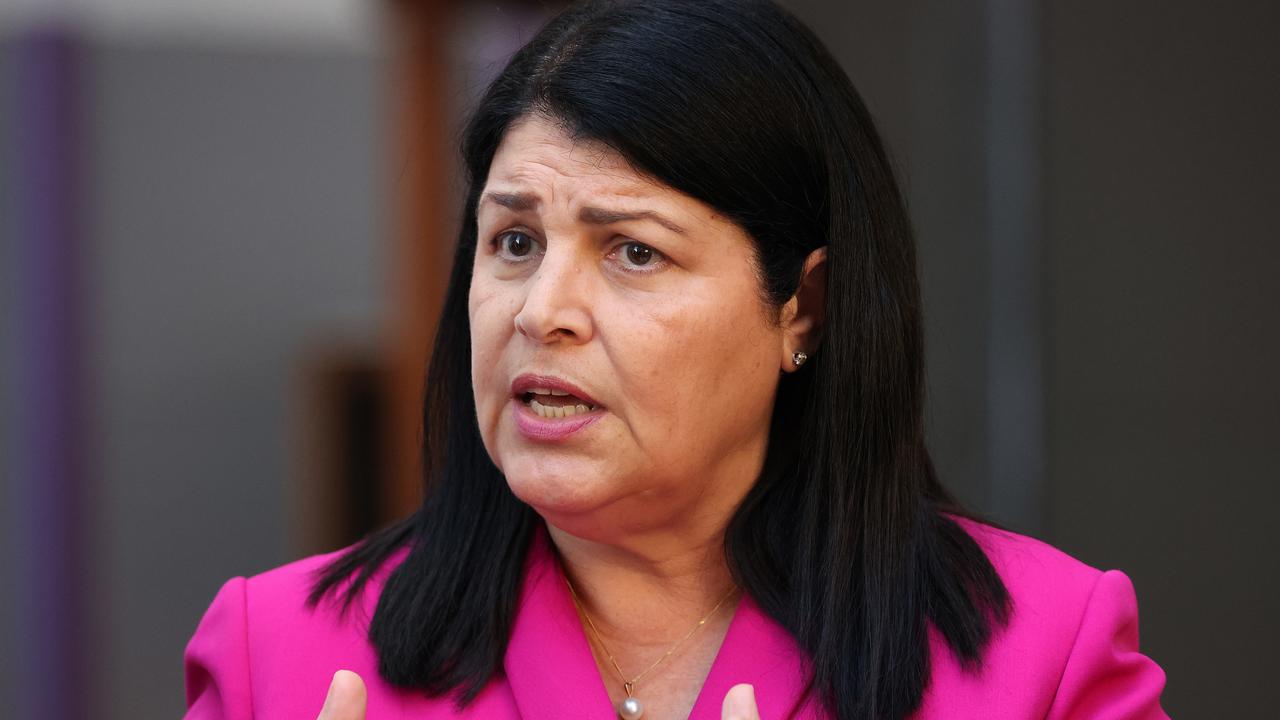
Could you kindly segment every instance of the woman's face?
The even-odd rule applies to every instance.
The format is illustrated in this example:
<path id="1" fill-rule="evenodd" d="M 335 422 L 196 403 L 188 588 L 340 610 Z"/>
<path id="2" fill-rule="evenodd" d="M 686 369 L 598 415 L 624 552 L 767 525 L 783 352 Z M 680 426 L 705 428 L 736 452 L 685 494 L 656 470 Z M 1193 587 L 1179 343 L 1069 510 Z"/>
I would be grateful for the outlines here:
<path id="1" fill-rule="evenodd" d="M 554 121 L 532 115 L 510 127 L 493 160 L 477 211 L 478 241 L 469 296 L 473 382 L 479 427 L 486 449 L 516 495 L 558 527 L 579 536 L 606 539 L 612 535 L 724 515 L 739 502 L 762 468 L 777 380 L 788 356 L 785 328 L 763 303 L 748 235 L 704 204 L 634 172 L 619 155 L 599 144 L 573 141 Z"/>

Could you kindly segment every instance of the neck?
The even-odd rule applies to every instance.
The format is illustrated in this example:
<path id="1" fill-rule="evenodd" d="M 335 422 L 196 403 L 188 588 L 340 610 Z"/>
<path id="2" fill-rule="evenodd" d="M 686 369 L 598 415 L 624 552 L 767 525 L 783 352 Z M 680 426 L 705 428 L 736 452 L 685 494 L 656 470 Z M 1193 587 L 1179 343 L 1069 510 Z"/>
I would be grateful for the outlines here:
<path id="1" fill-rule="evenodd" d="M 626 647 L 639 650 L 664 647 L 680 639 L 721 600 L 734 585 L 724 555 L 722 530 L 690 534 L 659 533 L 631 540 L 625 544 L 609 544 L 578 538 L 548 524 L 550 536 L 563 562 L 566 573 L 586 611 L 611 648 Z"/>

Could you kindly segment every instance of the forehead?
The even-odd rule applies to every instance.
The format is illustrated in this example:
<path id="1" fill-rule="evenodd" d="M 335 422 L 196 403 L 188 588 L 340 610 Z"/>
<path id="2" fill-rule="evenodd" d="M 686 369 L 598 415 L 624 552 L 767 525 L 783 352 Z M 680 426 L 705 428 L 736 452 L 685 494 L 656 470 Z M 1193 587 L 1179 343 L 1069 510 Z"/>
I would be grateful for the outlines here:
<path id="1" fill-rule="evenodd" d="M 601 142 L 588 139 L 575 139 L 561 123 L 540 115 L 532 115 L 518 120 L 507 129 L 491 164 L 486 187 L 505 185 L 561 186 L 585 189 L 604 194 L 676 200 L 680 193 L 652 178 L 637 172 L 621 154 Z"/>

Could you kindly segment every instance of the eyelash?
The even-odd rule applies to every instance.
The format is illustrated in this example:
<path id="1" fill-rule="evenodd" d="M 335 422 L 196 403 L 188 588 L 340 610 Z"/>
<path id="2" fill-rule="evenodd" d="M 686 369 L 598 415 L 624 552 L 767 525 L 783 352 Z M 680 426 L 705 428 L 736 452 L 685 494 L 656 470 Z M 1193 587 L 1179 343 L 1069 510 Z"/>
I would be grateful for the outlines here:
<path id="1" fill-rule="evenodd" d="M 646 267 L 655 268 L 641 270 L 621 265 L 623 272 L 634 275 L 645 275 L 658 272 L 668 261 L 665 255 L 653 247 L 634 240 L 628 240 L 617 245 L 610 251 L 609 256 L 615 255 L 619 250 L 631 245 L 642 247 L 649 250 L 653 255 L 653 259 Z M 503 241 L 507 236 L 517 234 L 526 236 L 534 243 L 541 244 L 532 234 L 522 230 L 506 230 L 494 236 L 489 242 L 490 250 L 503 262 L 513 265 L 522 264 L 525 260 L 512 260 L 503 256 L 502 252 L 505 248 Z"/>

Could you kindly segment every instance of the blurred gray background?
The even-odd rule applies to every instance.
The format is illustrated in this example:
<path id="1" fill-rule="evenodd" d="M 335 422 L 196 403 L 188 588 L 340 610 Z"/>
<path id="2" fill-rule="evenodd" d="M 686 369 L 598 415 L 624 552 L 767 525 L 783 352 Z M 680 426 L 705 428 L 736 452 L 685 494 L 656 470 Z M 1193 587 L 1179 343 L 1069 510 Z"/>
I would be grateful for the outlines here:
<path id="1" fill-rule="evenodd" d="M 379 3 L 351 0 L 263 3 L 88 2 L 56 14 L 35 2 L 0 3 L 0 233 L 0 402 L 0 465 L 4 531 L 0 538 L 0 705 L 16 717 L 172 718 L 183 712 L 181 650 L 220 583 L 294 559 L 307 548 L 294 507 L 304 506 L 308 363 L 330 346 L 374 348 L 388 320 L 392 202 L 402 161 L 391 128 L 386 35 Z M 1280 336 L 1276 210 L 1280 194 L 1279 5 L 1264 2 L 926 1 L 884 3 L 787 0 L 844 63 L 892 146 L 917 224 L 929 326 L 930 438 L 941 474 L 974 508 L 1102 568 L 1122 568 L 1138 589 L 1143 649 L 1169 673 L 1163 705 L 1174 718 L 1262 717 L 1268 715 L 1280 572 L 1267 519 L 1280 498 Z M 42 357 L 26 345 L 43 298 L 25 212 L 30 180 L 21 157 L 31 148 L 32 66 L 48 62 L 30 43 L 51 33 L 70 47 L 74 197 L 65 210 L 79 218 L 64 259 L 76 361 L 67 372 L 79 383 L 64 423 L 79 463 L 55 488 L 79 535 L 70 550 L 57 545 L 56 524 L 32 516 L 31 435 L 29 384 Z M 513 2 L 457 3 L 462 33 L 451 47 L 462 73 L 481 54 L 518 43 L 531 11 Z M 81 618 L 61 618 L 40 604 L 60 588 L 80 598 Z M 468 75 L 442 95 L 461 108 L 473 81 Z M 60 574 L 48 569 L 66 551 L 75 557 Z"/>

